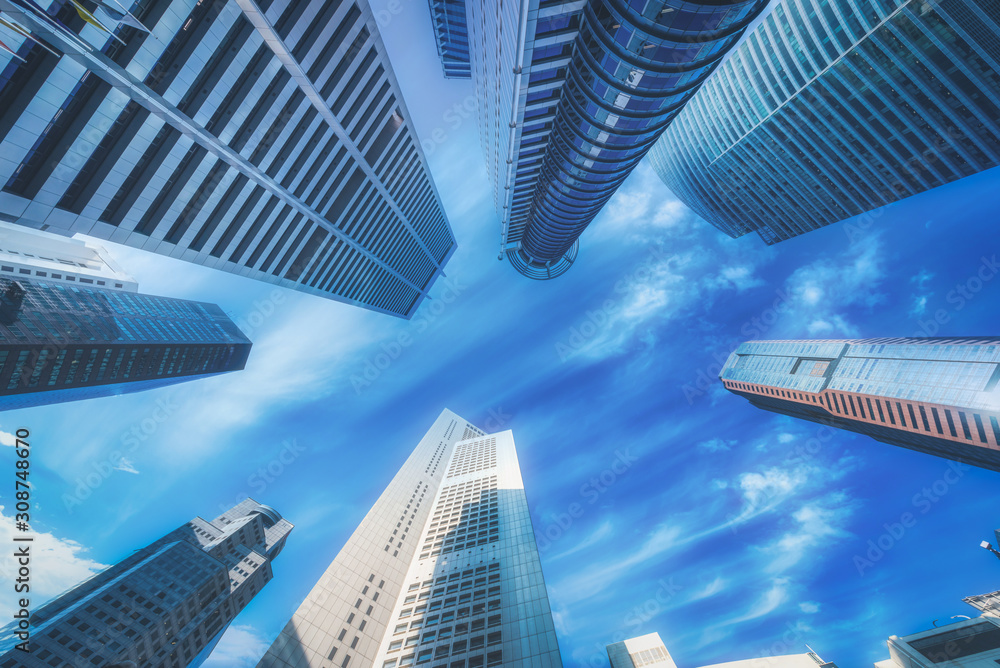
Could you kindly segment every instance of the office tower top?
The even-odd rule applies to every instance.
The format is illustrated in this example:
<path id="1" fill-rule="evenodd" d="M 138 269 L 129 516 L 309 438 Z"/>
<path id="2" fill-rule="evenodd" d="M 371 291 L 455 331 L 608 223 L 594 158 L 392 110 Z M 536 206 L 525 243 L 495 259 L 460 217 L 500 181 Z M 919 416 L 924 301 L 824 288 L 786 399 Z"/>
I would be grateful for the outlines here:
<path id="1" fill-rule="evenodd" d="M 678 668 L 657 633 L 653 633 L 607 645 L 607 650 L 611 668 Z M 835 664 L 825 662 L 811 650 L 807 653 L 792 655 L 766 656 L 706 666 L 701 668 L 837 668 Z"/>
<path id="2" fill-rule="evenodd" d="M 429 0 L 431 20 L 435 35 L 437 49 L 445 77 L 467 79 L 471 78 L 469 35 L 465 3 L 465 0 Z"/>
<path id="3" fill-rule="evenodd" d="M 522 668 L 562 668 L 554 628 L 511 431 L 488 435 L 446 409 L 431 427 L 259 663 L 257 668 L 399 668 L 413 665 Z"/>
<path id="4" fill-rule="evenodd" d="M 140 391 L 245 368 L 252 343 L 215 304 L 139 294 L 84 285 L 76 286 L 45 277 L 17 280 L 0 276 L 0 380 L 0 411 Z"/>
<path id="5" fill-rule="evenodd" d="M 52 17 L 28 2 L 4 2 L 4 15 L 54 47 L 54 52 L 23 36 L 6 42 L 24 62 L 0 50 L 0 209 L 22 225 L 67 234 L 79 232 L 390 314 L 410 318 L 455 249 L 455 242 L 367 1 L 251 0 L 160 0 L 137 4 L 135 19 L 151 32 L 96 12 L 116 32 L 114 37 L 80 18 L 73 2 L 54 4 Z"/>
<path id="6" fill-rule="evenodd" d="M 931 629 L 903 636 L 890 636 L 887 642 L 890 658 L 874 664 L 875 668 L 992 668 L 1000 663 L 1000 619 L 996 605 L 998 592 L 962 599 L 983 611 L 983 615 L 937 626 Z"/>
<path id="7" fill-rule="evenodd" d="M 764 409 L 857 432 L 895 445 L 1000 472 L 1000 337 L 967 337 L 963 338 L 894 338 L 847 340 L 755 341 L 741 344 L 729 357 L 720 375 L 725 388 Z"/>
<path id="8" fill-rule="evenodd" d="M 717 0 L 698 2 L 667 0 L 628 3 L 617 0 L 592 0 L 570 3 L 543 3 L 538 0 L 510 4 L 487 0 L 468 3 L 472 69 L 479 94 L 480 133 L 501 226 L 501 250 L 520 273 L 535 279 L 551 279 L 566 272 L 576 257 L 579 237 L 663 131 L 766 4 L 766 0 Z"/>
<path id="9" fill-rule="evenodd" d="M 755 231 L 769 245 L 882 206 L 1000 164 L 1000 18 L 994 0 L 783 0 L 732 54 L 681 113 L 650 153 L 653 167 L 676 196 L 707 221 L 734 238 Z"/>
<path id="10" fill-rule="evenodd" d="M 47 668 L 58 665 L 84 665 L 107 666 L 129 661 L 144 668 L 173 668 L 202 664 L 232 620 L 273 576 L 272 562 L 282 549 L 293 526 L 272 509 L 249 498 L 210 522 L 199 517 L 73 588 L 36 610 L 31 617 L 30 653 L 15 650 L 17 624 L 0 629 L 0 668 Z"/>
<path id="11" fill-rule="evenodd" d="M 665 668 L 677 668 L 658 633 L 653 633 L 606 645 L 611 668 L 638 668 L 647 666 Z"/>
<path id="12" fill-rule="evenodd" d="M 136 281 L 122 270 L 105 249 L 88 241 L 39 231 L 0 221 L 0 278 L 41 278 L 54 283 L 77 284 L 108 289 L 136 292 L 138 287 Z"/>

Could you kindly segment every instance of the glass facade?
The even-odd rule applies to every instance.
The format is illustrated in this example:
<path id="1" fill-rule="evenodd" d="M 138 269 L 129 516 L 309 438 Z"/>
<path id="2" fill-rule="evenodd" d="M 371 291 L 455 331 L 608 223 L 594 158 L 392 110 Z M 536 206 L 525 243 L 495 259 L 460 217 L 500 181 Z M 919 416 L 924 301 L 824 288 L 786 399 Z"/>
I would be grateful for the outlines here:
<path id="1" fill-rule="evenodd" d="M 697 94 L 649 153 L 654 167 L 668 187 L 697 214 L 734 238 L 755 231 L 770 245 L 1000 164 L 1000 17 L 994 0 L 782 0 Z"/>
<path id="2" fill-rule="evenodd" d="M 217 305 L 92 287 L 66 285 L 37 278 L 16 280 L 0 277 L 0 410 L 5 410 L 137 391 L 244 368 L 252 344 Z"/>
<path id="3" fill-rule="evenodd" d="M 438 54 L 441 61 L 445 78 L 471 78 L 470 51 L 466 9 L 464 0 L 429 0 L 432 25 L 434 30 Z"/>
<path id="4" fill-rule="evenodd" d="M 0 51 L 0 208 L 22 225 L 64 233 L 80 232 L 397 316 L 411 317 L 456 246 L 368 4 L 361 0 L 139 0 L 128 5 L 150 34 L 121 23 L 115 30 L 120 42 L 80 19 L 69 0 L 42 2 L 67 30 L 20 4 L 4 11 L 7 17 L 33 30 L 66 55 L 56 56 L 26 38 L 9 44 L 25 62 Z"/>
<path id="5" fill-rule="evenodd" d="M 15 649 L 17 623 L 0 630 L 0 668 L 50 668 L 54 666 L 85 666 L 136 665 L 151 668 L 181 668 L 200 665 L 230 623 L 272 577 L 272 562 L 281 550 L 293 526 L 272 509 L 249 498 L 210 522 L 199 517 L 142 549 L 134 551 L 125 559 L 40 607 L 32 616 L 30 654 Z"/>
<path id="6" fill-rule="evenodd" d="M 502 666 L 513 668 L 561 668 L 558 646 L 511 432 L 489 435 L 447 410 L 436 421 L 267 652 L 257 668 L 371 668 L 403 668 L 420 664 L 432 668 L 479 668 Z"/>
<path id="7" fill-rule="evenodd" d="M 1000 338 L 966 338 L 897 338 L 848 341 L 756 341 L 742 344 L 730 357 L 719 375 L 725 387 L 761 408 L 858 432 L 888 443 L 993 470 L 1000 469 Z"/>
<path id="8" fill-rule="evenodd" d="M 693 2 L 684 0 L 592 0 L 582 3 L 493 1 L 469 4 L 473 71 L 480 94 L 480 131 L 490 175 L 494 181 L 496 206 L 502 221 L 501 248 L 518 271 L 532 278 L 547 279 L 564 273 L 575 259 L 579 236 L 764 6 L 765 0 L 745 0 Z"/>

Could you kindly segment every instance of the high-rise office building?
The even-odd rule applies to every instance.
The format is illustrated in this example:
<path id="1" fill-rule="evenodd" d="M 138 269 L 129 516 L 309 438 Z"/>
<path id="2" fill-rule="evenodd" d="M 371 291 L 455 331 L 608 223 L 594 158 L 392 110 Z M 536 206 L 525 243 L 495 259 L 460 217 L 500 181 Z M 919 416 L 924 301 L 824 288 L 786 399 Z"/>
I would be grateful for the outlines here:
<path id="1" fill-rule="evenodd" d="M 434 31 L 437 49 L 445 77 L 466 79 L 471 78 L 470 51 L 468 27 L 465 0 L 429 0 L 432 27 Z"/>
<path id="2" fill-rule="evenodd" d="M 47 282 L 137 292 L 138 286 L 134 278 L 124 272 L 104 248 L 85 240 L 42 232 L 0 221 L 0 278 L 44 278 Z"/>
<path id="3" fill-rule="evenodd" d="M 144 668 L 181 668 L 200 665 L 215 646 L 228 625 L 272 577 L 272 561 L 280 553 L 293 526 L 271 508 L 248 499 L 209 522 L 199 517 L 38 608 L 31 616 L 29 653 L 15 648 L 20 642 L 17 622 L 0 630 L 0 668 L 49 668 L 53 666 L 140 666 Z"/>
<path id="4" fill-rule="evenodd" d="M 875 668 L 993 668 L 1000 663 L 1000 618 L 995 607 L 984 609 L 972 601 L 980 603 L 992 599 L 995 605 L 997 592 L 981 596 L 962 599 L 983 611 L 984 615 L 974 618 L 968 618 L 949 624 L 936 625 L 931 629 L 903 636 L 891 635 L 887 641 L 890 658 L 874 664 Z"/>
<path id="5" fill-rule="evenodd" d="M 864 434 L 883 442 L 1000 472 L 1000 338 L 889 338 L 854 340 L 755 341 L 741 344 L 729 357 L 719 375 L 725 387 L 760 408 Z"/>
<path id="6" fill-rule="evenodd" d="M 589 0 L 578 2 L 550 2 L 536 0 L 514 3 L 492 0 L 468 3 L 472 72 L 478 90 L 480 134 L 501 226 L 501 250 L 520 273 L 535 279 L 553 278 L 564 273 L 575 260 L 580 235 L 763 7 L 767 0 L 654 0 L 628 3 L 617 0 Z"/>
<path id="7" fill-rule="evenodd" d="M 733 238 L 754 231 L 770 245 L 1000 164 L 1000 17 L 994 0 L 782 0 L 695 96 L 650 152 L 652 165 L 675 195 L 703 218 Z"/>
<path id="8" fill-rule="evenodd" d="M 431 427 L 259 663 L 257 668 L 396 668 L 425 664 L 430 668 L 478 668 L 501 665 L 507 668 L 561 668 L 561 660 L 511 431 L 488 435 L 446 409 Z"/>
<path id="9" fill-rule="evenodd" d="M 607 650 L 611 668 L 677 668 L 658 633 L 653 633 L 607 645 Z M 764 656 L 701 667 L 704 668 L 837 668 L 834 663 L 824 661 L 812 650 L 806 653 L 792 655 Z"/>
<path id="10" fill-rule="evenodd" d="M 81 17 L 75 3 L 53 2 L 47 14 L 27 0 L 0 0 L 5 19 L 15 22 L 52 47 L 20 35 L 3 39 L 18 54 L 0 53 L 0 209 L 12 223 L 68 234 L 79 232 L 397 316 L 411 317 L 454 250 L 455 243 L 367 0 L 150 0 L 132 4 L 134 22 L 115 23 L 103 9 L 95 9 L 98 22 L 114 28 L 114 37 Z"/>
<path id="11" fill-rule="evenodd" d="M 252 343 L 217 305 L 208 303 L 138 294 L 136 281 L 122 272 L 103 248 L 90 243 L 0 222 L 0 411 L 145 390 L 244 368 Z"/>
<path id="12" fill-rule="evenodd" d="M 606 645 L 611 668 L 637 668 L 647 666 L 666 668 L 677 668 L 658 633 L 653 633 Z"/>

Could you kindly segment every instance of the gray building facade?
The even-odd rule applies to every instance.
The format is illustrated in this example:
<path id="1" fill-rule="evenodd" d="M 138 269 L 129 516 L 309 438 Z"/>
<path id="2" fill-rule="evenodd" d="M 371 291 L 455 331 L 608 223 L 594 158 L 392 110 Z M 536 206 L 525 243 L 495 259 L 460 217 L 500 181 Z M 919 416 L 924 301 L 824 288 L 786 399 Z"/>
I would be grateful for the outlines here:
<path id="1" fill-rule="evenodd" d="M 753 341 L 741 344 L 729 357 L 719 376 L 727 390 L 743 397 L 759 408 L 860 433 L 890 444 L 1000 472 L 1000 337 L 967 338 L 893 338 L 848 340 Z"/>
<path id="2" fill-rule="evenodd" d="M 530 0 L 520 3 L 489 0 L 467 4 L 472 75 L 478 90 L 480 135 L 501 229 L 500 251 L 517 271 L 530 278 L 544 280 L 564 274 L 576 259 L 579 238 L 662 133 L 766 5 L 766 0 L 647 0 L 627 3 L 620 0 L 584 0 L 573 2 Z"/>
<path id="3" fill-rule="evenodd" d="M 401 317 L 412 316 L 456 246 L 367 0 L 142 0 L 130 6 L 141 28 L 111 20 L 99 8 L 96 15 L 114 29 L 114 37 L 80 18 L 73 3 L 55 0 L 45 14 L 23 0 L 0 0 L 0 12 L 46 41 L 53 49 L 21 36 L 9 44 L 21 59 L 0 50 L 0 210 L 5 221 L 65 234 L 79 232 Z"/>
<path id="4" fill-rule="evenodd" d="M 447 409 L 443 411 L 258 664 L 258 668 L 402 668 L 415 665 L 456 668 L 508 667 L 513 668 L 562 668 L 557 641 L 512 436 L 509 431 L 488 435 Z"/>
<path id="5" fill-rule="evenodd" d="M 652 165 L 672 192 L 697 214 L 733 238 L 755 231 L 766 243 L 773 244 L 877 208 L 1000 164 L 1000 17 L 995 0 L 782 0 L 692 99 L 650 153 Z"/>
<path id="6" fill-rule="evenodd" d="M 282 549 L 293 526 L 272 509 L 249 498 L 211 521 L 197 518 L 45 604 L 31 615 L 30 652 L 18 650 L 17 623 L 0 630 L 0 668 L 50 668 L 54 666 L 92 666 L 133 665 L 145 668 L 181 668 L 201 665 L 234 618 L 273 576 L 272 562 Z"/>

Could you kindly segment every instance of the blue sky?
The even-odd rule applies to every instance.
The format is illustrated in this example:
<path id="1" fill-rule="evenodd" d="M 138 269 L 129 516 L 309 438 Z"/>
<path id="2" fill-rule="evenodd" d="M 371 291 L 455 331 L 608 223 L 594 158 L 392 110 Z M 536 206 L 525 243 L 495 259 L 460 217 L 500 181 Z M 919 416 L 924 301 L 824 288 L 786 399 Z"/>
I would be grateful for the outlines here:
<path id="1" fill-rule="evenodd" d="M 442 408 L 447 407 L 485 429 L 513 429 L 565 666 L 606 666 L 605 643 L 657 630 L 681 668 L 811 648 L 842 667 L 867 666 L 886 657 L 885 637 L 928 629 L 934 620 L 973 612 L 960 598 L 998 588 L 998 563 L 977 545 L 1000 524 L 995 511 L 997 474 L 970 468 L 956 471 L 947 461 L 756 410 L 716 382 L 718 367 L 735 344 L 748 338 L 995 335 L 1000 280 L 987 282 L 967 299 L 953 293 L 1000 253 L 994 218 L 1000 207 L 1000 170 L 995 169 L 889 207 L 867 224 L 849 220 L 768 248 L 755 235 L 732 241 L 687 211 L 643 163 L 584 234 L 575 268 L 554 282 L 530 282 L 496 259 L 499 234 L 474 119 L 456 110 L 474 93 L 471 83 L 441 79 L 423 0 L 403 0 L 381 29 L 460 246 L 431 295 L 410 323 L 129 248 L 105 244 L 146 292 L 215 302 L 248 326 L 254 346 L 246 371 L 139 394 L 0 414 L 0 430 L 31 429 L 39 554 L 34 567 L 41 597 L 53 596 L 197 515 L 211 518 L 246 494 L 275 507 L 296 525 L 270 583 L 234 623 L 209 666 L 253 666 Z M 0 534 L 11 534 L 10 497 L 3 489 Z M 918 521 L 893 537 L 894 524 L 908 511 Z M 13 449 L 0 445 L 0 467 L 13 466 Z M 256 473 L 269 465 L 282 473 L 265 479 Z M 411 335 L 410 346 L 394 346 L 401 332 Z M 879 540 L 890 549 L 866 554 Z"/>

